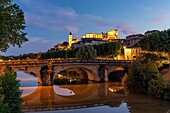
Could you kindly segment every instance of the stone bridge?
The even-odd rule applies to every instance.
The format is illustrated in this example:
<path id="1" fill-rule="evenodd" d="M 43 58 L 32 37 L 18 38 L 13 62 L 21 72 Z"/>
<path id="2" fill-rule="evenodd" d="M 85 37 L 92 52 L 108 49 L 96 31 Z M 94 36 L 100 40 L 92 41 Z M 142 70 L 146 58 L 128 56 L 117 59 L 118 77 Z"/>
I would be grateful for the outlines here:
<path id="1" fill-rule="evenodd" d="M 6 61 L 0 62 L 0 65 L 6 65 L 6 64 L 12 67 L 15 71 L 19 70 L 23 70 L 29 73 L 31 73 L 37 76 L 39 84 L 46 85 L 53 85 L 53 82 L 56 75 L 62 71 L 68 69 L 77 67 L 82 69 L 87 72 L 88 76 L 88 79 L 94 81 L 103 81 L 107 82 L 109 73 L 110 73 L 117 70 L 121 68 L 121 69 L 127 67 L 131 61 L 123 60 L 100 60 L 96 59 L 90 60 L 70 59 L 64 59 L 62 60 L 20 60 Z M 53 76 L 48 75 L 44 77 L 46 78 L 42 78 L 40 74 L 40 70 L 42 66 L 46 65 L 50 62 L 51 62 L 53 66 L 54 70 L 54 76 Z"/>

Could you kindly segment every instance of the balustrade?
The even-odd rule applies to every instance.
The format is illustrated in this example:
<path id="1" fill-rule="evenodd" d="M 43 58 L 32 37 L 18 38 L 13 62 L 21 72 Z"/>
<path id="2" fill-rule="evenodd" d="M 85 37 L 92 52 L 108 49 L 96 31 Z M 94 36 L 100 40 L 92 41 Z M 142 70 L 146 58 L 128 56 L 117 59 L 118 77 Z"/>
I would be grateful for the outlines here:
<path id="1" fill-rule="evenodd" d="M 52 59 L 49 59 L 45 60 L 8 60 L 0 61 L 0 65 L 39 65 L 46 64 L 51 61 L 55 66 L 55 64 L 68 63 L 73 63 L 71 64 L 76 63 L 84 63 L 82 64 L 87 63 L 98 63 L 100 64 L 105 63 L 119 65 L 117 64 L 122 65 L 127 65 L 132 61 L 128 60 L 111 60 L 103 59 L 105 60 L 101 59 L 54 59 L 50 60 Z"/>

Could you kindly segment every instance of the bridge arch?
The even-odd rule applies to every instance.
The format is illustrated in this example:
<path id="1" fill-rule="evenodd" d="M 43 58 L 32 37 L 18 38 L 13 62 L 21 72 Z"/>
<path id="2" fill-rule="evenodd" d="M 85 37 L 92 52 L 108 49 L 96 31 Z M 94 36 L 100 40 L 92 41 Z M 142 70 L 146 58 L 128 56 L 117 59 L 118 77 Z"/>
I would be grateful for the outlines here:
<path id="1" fill-rule="evenodd" d="M 26 73 L 36 76 L 38 79 L 38 84 L 42 84 L 42 80 L 40 74 L 37 70 L 38 69 L 31 68 L 27 66 L 23 67 L 21 67 L 13 68 L 13 69 L 15 72 L 20 70 L 25 72 Z M 36 71 L 35 72 L 35 70 L 36 70 Z"/>
<path id="2" fill-rule="evenodd" d="M 57 66 L 55 67 L 54 65 L 54 74 L 53 81 L 56 75 L 57 77 L 57 73 L 58 74 L 62 71 L 73 68 L 78 68 L 82 69 L 87 73 L 89 81 L 90 80 L 95 81 L 99 81 L 98 73 L 97 72 L 97 68 L 93 66 L 83 66 L 79 65 L 75 66 L 74 67 L 72 66 Z"/>
<path id="3" fill-rule="evenodd" d="M 127 70 L 123 67 L 122 67 L 118 66 L 120 67 L 115 67 L 115 69 L 114 70 L 110 70 L 110 72 L 108 74 L 108 80 L 114 82 L 121 82 L 121 81 Z"/>

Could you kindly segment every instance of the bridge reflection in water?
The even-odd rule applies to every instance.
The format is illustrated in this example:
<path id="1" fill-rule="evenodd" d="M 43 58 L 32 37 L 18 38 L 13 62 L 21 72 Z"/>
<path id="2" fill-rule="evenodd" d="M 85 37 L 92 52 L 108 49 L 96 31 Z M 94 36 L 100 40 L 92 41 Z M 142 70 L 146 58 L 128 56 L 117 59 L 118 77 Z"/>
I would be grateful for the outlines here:
<path id="1" fill-rule="evenodd" d="M 103 108 L 103 107 L 107 108 L 106 110 L 113 108 L 112 110 L 121 113 L 169 113 L 170 109 L 170 102 L 165 100 L 157 99 L 152 97 L 141 95 L 124 95 L 121 87 L 116 87 L 111 83 L 106 83 L 104 84 L 94 84 L 74 85 L 52 86 L 41 86 L 33 87 L 34 91 L 30 94 L 26 95 L 25 93 L 23 96 L 23 104 L 22 102 L 24 112 L 29 111 L 38 111 L 55 110 L 76 109 L 81 108 L 94 107 L 94 109 L 97 109 L 96 106 L 104 106 L 102 107 L 97 107 L 99 108 Z M 81 112 L 84 113 L 88 113 L 86 112 Z"/>
<path id="2" fill-rule="evenodd" d="M 33 93 L 27 95 L 24 93 L 22 99 L 23 99 L 23 103 L 22 103 L 24 110 L 39 109 L 45 110 L 46 109 L 51 109 L 49 110 L 56 109 L 62 109 L 78 107 L 89 107 L 102 105 L 109 101 L 115 101 L 115 105 L 118 106 L 122 103 L 121 102 L 125 97 L 125 95 L 116 93 L 114 92 L 118 92 L 122 90 L 122 87 L 113 87 L 112 84 L 84 84 L 82 85 L 72 85 L 54 86 L 37 86 L 37 88 L 33 87 L 34 92 L 31 92 Z M 24 90 L 22 91 L 25 92 Z"/>

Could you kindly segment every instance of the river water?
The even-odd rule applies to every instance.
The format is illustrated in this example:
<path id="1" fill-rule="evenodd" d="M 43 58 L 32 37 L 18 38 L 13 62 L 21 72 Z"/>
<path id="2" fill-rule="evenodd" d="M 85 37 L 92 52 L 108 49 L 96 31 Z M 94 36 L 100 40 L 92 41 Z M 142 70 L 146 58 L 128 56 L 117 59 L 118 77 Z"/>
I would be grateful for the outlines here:
<path id="1" fill-rule="evenodd" d="M 17 79 L 20 80 L 20 84 L 21 84 L 20 88 L 22 91 L 22 97 L 23 101 L 22 103 L 23 109 L 23 111 L 27 112 L 30 111 L 42 111 L 42 110 L 46 112 L 46 110 L 58 110 L 54 112 L 65 113 L 119 113 L 170 113 L 170 101 L 167 101 L 147 96 L 143 95 L 126 95 L 124 92 L 123 88 L 118 86 L 117 87 L 110 83 L 87 84 L 75 85 L 43 86 L 38 86 L 37 78 L 32 75 L 25 73 L 22 71 L 17 71 Z"/>

